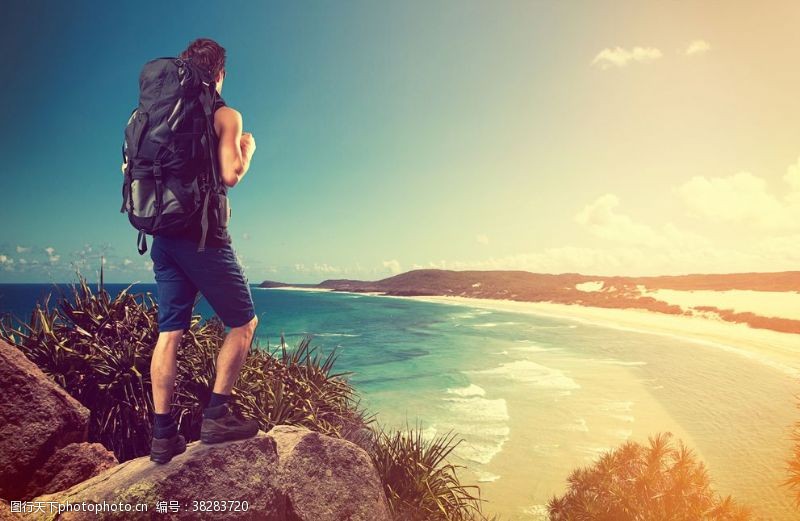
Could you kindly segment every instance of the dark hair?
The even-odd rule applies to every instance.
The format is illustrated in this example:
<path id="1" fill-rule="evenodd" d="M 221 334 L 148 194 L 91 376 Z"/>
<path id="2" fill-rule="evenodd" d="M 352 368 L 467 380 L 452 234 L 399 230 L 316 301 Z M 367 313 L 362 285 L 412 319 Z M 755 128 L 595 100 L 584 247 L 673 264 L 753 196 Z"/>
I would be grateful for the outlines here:
<path id="1" fill-rule="evenodd" d="M 185 59 L 191 59 L 194 64 L 207 71 L 211 76 L 212 80 L 215 80 L 220 71 L 224 71 L 226 58 L 226 50 L 215 41 L 207 38 L 198 38 L 189 44 L 186 50 L 180 54 L 180 58 Z"/>

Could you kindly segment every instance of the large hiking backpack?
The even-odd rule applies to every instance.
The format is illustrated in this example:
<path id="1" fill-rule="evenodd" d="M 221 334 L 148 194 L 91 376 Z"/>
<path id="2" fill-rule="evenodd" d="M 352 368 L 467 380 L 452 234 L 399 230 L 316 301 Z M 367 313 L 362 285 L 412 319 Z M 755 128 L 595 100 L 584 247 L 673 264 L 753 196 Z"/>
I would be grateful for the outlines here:
<path id="1" fill-rule="evenodd" d="M 139 231 L 137 246 L 141 256 L 147 251 L 146 234 L 173 233 L 187 228 L 195 219 L 200 218 L 202 230 L 198 251 L 204 251 L 208 225 L 209 195 L 220 191 L 221 185 L 214 141 L 213 112 L 217 94 L 215 84 L 208 74 L 189 60 L 177 58 L 159 58 L 145 64 L 139 78 L 139 105 L 132 113 L 126 126 L 122 152 L 126 167 L 124 173 L 122 213 L 127 212 L 130 223 Z"/>

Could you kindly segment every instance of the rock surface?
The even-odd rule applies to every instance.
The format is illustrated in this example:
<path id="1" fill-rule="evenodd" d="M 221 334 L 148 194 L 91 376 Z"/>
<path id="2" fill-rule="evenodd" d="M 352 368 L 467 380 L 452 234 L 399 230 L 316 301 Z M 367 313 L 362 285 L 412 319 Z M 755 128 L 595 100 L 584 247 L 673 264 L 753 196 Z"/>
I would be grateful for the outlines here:
<path id="1" fill-rule="evenodd" d="M 40 467 L 59 449 L 71 443 L 86 441 L 89 416 L 89 411 L 53 382 L 17 348 L 0 340 L 0 467 L 2 474 L 0 481 L 0 497 L 7 499 L 21 498 L 32 475 Z"/>
<path id="2" fill-rule="evenodd" d="M 306 521 L 390 521 L 389 509 L 379 476 L 366 452 L 352 443 L 320 434 L 301 427 L 281 425 L 272 429 L 267 435 L 277 443 L 279 488 L 287 496 L 290 519 Z"/>
<path id="3" fill-rule="evenodd" d="M 89 512 L 73 512 L 62 514 L 58 520 L 103 519 L 193 519 L 221 516 L 225 519 L 262 519 L 266 521 L 283 520 L 282 514 L 285 510 L 285 499 L 274 487 L 277 456 L 274 441 L 261 432 L 256 437 L 240 441 L 211 445 L 194 442 L 188 445 L 186 452 L 174 457 L 171 462 L 161 465 L 150 461 L 148 457 L 140 457 L 120 464 L 63 492 L 37 497 L 32 502 L 56 501 L 61 503 L 104 502 L 131 505 L 146 504 L 148 512 L 109 512 L 99 515 Z M 210 513 L 194 510 L 195 502 L 203 501 L 247 501 L 247 511 Z M 167 512 L 161 515 L 155 513 L 159 502 L 166 502 Z M 170 501 L 179 504 L 178 512 L 170 512 Z"/>
<path id="4" fill-rule="evenodd" d="M 379 478 L 367 454 L 354 444 L 295 427 L 281 426 L 246 440 L 210 445 L 194 442 L 189 444 L 185 453 L 177 456 L 167 464 L 157 465 L 144 456 L 118 465 L 65 491 L 35 498 L 31 503 L 52 501 L 61 503 L 102 502 L 131 505 L 147 503 L 148 512 L 107 512 L 101 515 L 90 512 L 71 512 L 60 515 L 59 520 L 138 519 L 206 519 L 288 521 L 389 521 L 388 509 Z M 240 511 L 214 512 L 195 511 L 196 501 L 247 501 L 247 510 L 243 511 L 244 503 L 239 503 Z M 165 514 L 155 514 L 158 501 L 168 508 Z M 171 501 L 180 506 L 179 511 L 169 511 Z M 43 514 L 30 514 L 29 519 L 41 519 Z"/>
<path id="5" fill-rule="evenodd" d="M 11 508 L 9 503 L 1 498 L 0 501 L 0 521 L 12 521 L 20 519 L 19 514 L 11 512 Z"/>
<path id="6" fill-rule="evenodd" d="M 23 495 L 24 498 L 31 498 L 37 495 L 61 491 L 88 479 L 118 464 L 117 460 L 113 453 L 105 448 L 102 444 L 84 442 L 69 444 L 55 452 L 42 467 L 35 471 L 29 482 Z"/>

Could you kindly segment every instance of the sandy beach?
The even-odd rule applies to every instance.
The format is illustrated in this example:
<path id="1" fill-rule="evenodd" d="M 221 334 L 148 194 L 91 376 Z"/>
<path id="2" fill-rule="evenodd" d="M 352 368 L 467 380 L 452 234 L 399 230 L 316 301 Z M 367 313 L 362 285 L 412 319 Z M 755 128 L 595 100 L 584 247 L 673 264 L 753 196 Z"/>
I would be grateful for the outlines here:
<path id="1" fill-rule="evenodd" d="M 531 314 L 579 321 L 596 325 L 639 332 L 678 337 L 682 339 L 714 346 L 758 362 L 794 377 L 800 377 L 800 335 L 753 328 L 744 324 L 739 324 L 697 316 L 671 315 L 636 309 L 618 309 L 559 304 L 548 302 L 526 302 L 503 300 L 439 296 L 407 297 L 423 301 L 518 313 Z M 791 318 L 791 314 L 787 314 L 785 318 Z"/>
<path id="2" fill-rule="evenodd" d="M 480 483 L 489 503 L 488 510 L 510 519 L 535 520 L 545 519 L 544 500 L 562 492 L 569 469 L 591 462 L 599 453 L 615 446 L 603 436 L 618 432 L 620 441 L 629 440 L 645 442 L 652 433 L 670 431 L 694 450 L 709 467 L 721 492 L 734 494 L 771 519 L 791 519 L 788 494 L 779 484 L 784 475 L 774 472 L 790 449 L 786 430 L 796 417 L 791 398 L 800 370 L 800 336 L 697 316 L 670 315 L 635 309 L 613 309 L 561 304 L 436 296 L 403 298 L 497 312 L 509 312 L 563 319 L 614 329 L 654 335 L 652 356 L 670 361 L 657 371 L 655 358 L 638 367 L 636 361 L 612 365 L 560 365 L 559 353 L 534 346 L 531 360 L 543 366 L 559 368 L 590 392 L 574 392 L 560 398 L 550 417 L 563 416 L 558 427 L 536 420 L 547 403 L 513 378 L 525 362 L 508 362 L 470 375 L 473 383 L 487 390 L 486 398 L 504 398 L 509 412 L 509 435 L 499 454 L 475 476 L 503 476 L 495 482 Z M 764 415 L 771 418 L 769 434 L 762 423 L 757 435 L 722 437 L 734 425 L 755 423 Z M 648 366 L 662 383 L 685 375 L 680 387 L 662 388 L 639 371 Z M 692 355 L 679 347 L 698 343 L 697 356 L 706 360 L 695 367 Z M 675 339 L 676 352 L 665 352 L 666 340 Z M 513 377 L 506 385 L 493 378 L 499 373 Z M 767 392 L 776 399 L 766 403 L 760 391 L 775 385 Z M 577 416 L 579 425 L 573 427 L 585 437 L 576 437 L 569 426 Z M 527 508 L 519 508 L 520 498 L 531 498 Z M 537 467 L 535 480 L 526 466 Z M 752 381 L 741 382 L 742 374 L 749 374 Z M 740 472 L 742 466 L 749 468 L 748 475 Z M 720 350 L 719 358 L 712 355 L 715 348 Z M 679 389 L 692 389 L 683 396 Z M 680 371 L 669 370 L 680 365 Z M 600 413 L 589 412 L 595 407 Z"/>

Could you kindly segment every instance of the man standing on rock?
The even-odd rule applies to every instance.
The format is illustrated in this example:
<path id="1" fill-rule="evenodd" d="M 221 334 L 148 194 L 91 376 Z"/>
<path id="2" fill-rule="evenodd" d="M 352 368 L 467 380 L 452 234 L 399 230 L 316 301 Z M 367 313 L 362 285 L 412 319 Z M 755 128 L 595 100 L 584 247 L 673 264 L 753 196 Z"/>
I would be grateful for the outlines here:
<path id="1" fill-rule="evenodd" d="M 249 286 L 237 258 L 227 231 L 228 209 L 226 197 L 213 194 L 211 206 L 217 210 L 208 212 L 207 222 L 201 223 L 199 217 L 179 233 L 154 235 L 151 256 L 157 286 L 159 335 L 151 360 L 151 375 L 155 416 L 150 460 L 165 464 L 175 455 L 185 451 L 186 443 L 170 413 L 177 367 L 176 356 L 184 332 L 188 329 L 197 292 L 201 292 L 223 323 L 230 328 L 217 358 L 215 382 L 209 403 L 202 413 L 201 440 L 207 444 L 253 437 L 258 431 L 258 423 L 253 420 L 245 420 L 233 414 L 227 404 L 233 387 L 250 348 L 258 322 Z M 256 145 L 251 134 L 242 132 L 242 116 L 217 96 L 214 108 L 212 146 L 217 150 L 218 166 L 224 192 L 239 183 L 248 170 Z M 215 80 L 217 93 L 221 93 L 225 72 L 225 49 L 213 40 L 201 38 L 192 42 L 180 57 L 203 69 Z M 205 251 L 198 251 L 197 243 L 205 231 Z"/>

